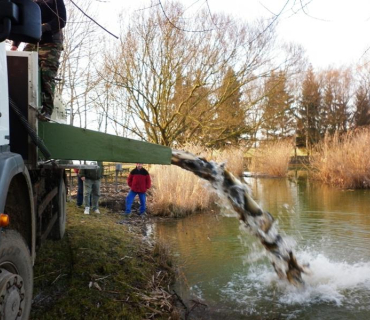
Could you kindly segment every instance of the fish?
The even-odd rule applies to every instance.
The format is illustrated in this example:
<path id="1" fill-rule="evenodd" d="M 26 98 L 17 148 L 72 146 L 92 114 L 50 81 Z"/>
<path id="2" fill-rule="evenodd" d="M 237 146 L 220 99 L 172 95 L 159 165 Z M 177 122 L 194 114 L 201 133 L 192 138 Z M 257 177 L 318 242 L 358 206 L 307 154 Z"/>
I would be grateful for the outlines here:
<path id="1" fill-rule="evenodd" d="M 298 262 L 292 250 L 273 226 L 275 219 L 269 212 L 262 209 L 252 197 L 248 186 L 237 178 L 225 168 L 225 164 L 219 164 L 213 161 L 209 161 L 204 158 L 185 151 L 172 149 L 171 163 L 193 173 L 203 179 L 208 181 L 217 192 L 226 197 L 242 222 L 252 234 L 258 238 L 268 253 L 269 258 L 275 271 L 280 279 L 284 279 L 296 287 L 300 287 L 304 286 L 304 281 L 302 277 L 303 273 L 310 274 L 309 264 L 302 265 Z"/>

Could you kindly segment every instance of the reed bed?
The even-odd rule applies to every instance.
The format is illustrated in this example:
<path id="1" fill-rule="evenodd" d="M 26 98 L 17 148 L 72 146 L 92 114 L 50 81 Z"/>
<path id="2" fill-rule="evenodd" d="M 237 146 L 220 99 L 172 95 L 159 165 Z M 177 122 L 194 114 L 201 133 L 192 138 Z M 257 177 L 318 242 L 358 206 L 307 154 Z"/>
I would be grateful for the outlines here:
<path id="1" fill-rule="evenodd" d="M 293 144 L 291 140 L 278 140 L 273 142 L 269 142 L 265 143 L 258 147 L 252 157 L 251 164 L 249 168 L 251 172 L 277 177 L 282 177 L 287 175 L 290 160 L 293 150 Z"/>
<path id="2" fill-rule="evenodd" d="M 175 166 L 160 166 L 156 165 L 151 170 L 152 182 L 154 187 L 152 191 L 153 199 L 150 210 L 152 215 L 163 215 L 173 217 L 178 217 L 185 216 L 197 211 L 205 209 L 210 205 L 211 199 L 211 193 L 206 190 L 205 181 L 203 181 L 192 173 Z"/>
<path id="3" fill-rule="evenodd" d="M 234 174 L 234 175 L 239 177 L 242 176 L 243 172 L 245 171 L 244 154 L 244 150 L 240 148 L 236 148 L 232 147 L 234 148 L 228 148 L 221 151 L 214 151 L 210 153 L 207 157 L 207 159 L 211 159 L 216 162 L 221 163 L 225 163 L 227 170 Z"/>
<path id="4" fill-rule="evenodd" d="M 370 130 L 357 130 L 341 136 L 337 134 L 331 137 L 327 136 L 315 149 L 310 160 L 311 169 L 310 173 L 313 178 L 321 181 L 327 184 L 339 187 L 344 189 L 365 188 L 370 188 Z"/>
<path id="5" fill-rule="evenodd" d="M 153 186 L 152 193 L 153 200 L 150 206 L 150 210 L 151 214 L 173 217 L 181 217 L 204 210 L 210 207 L 214 201 L 216 196 L 208 182 L 201 179 L 192 173 L 175 166 L 163 166 L 157 165 L 150 168 L 150 172 Z M 231 148 L 223 151 L 218 151 L 206 149 L 194 145 L 183 148 L 185 150 L 202 157 L 219 162 L 224 162 L 227 169 L 236 175 L 240 175 L 243 171 L 243 151 Z"/>

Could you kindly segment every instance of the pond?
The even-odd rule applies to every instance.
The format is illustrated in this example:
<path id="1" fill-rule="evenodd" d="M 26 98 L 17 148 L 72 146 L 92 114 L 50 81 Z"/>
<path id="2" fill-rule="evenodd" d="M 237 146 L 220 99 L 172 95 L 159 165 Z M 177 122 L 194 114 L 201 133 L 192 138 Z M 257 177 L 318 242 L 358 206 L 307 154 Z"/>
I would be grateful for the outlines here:
<path id="1" fill-rule="evenodd" d="M 370 190 L 340 190 L 309 181 L 304 178 L 286 179 L 246 178 L 254 197 L 263 209 L 269 211 L 275 218 L 278 224 L 279 231 L 287 241 L 295 243 L 294 251 L 300 263 L 306 262 L 310 264 L 311 275 L 303 275 L 305 286 L 302 290 L 292 286 L 285 281 L 279 280 L 271 265 L 259 240 L 245 232 L 236 218 L 226 209 L 221 206 L 216 210 L 173 221 L 157 222 L 154 228 L 155 237 L 169 243 L 180 267 L 180 271 L 174 289 L 187 305 L 191 306 L 195 299 L 208 307 L 197 306 L 198 312 L 203 315 L 202 319 L 370 319 Z"/>

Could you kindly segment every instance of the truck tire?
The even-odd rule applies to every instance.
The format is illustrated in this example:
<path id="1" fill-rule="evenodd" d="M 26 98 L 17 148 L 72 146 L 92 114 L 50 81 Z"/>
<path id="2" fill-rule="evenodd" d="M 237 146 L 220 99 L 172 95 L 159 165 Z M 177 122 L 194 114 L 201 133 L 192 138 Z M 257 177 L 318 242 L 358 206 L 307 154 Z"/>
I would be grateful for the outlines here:
<path id="1" fill-rule="evenodd" d="M 9 319 L 28 320 L 31 308 L 33 284 L 33 275 L 32 262 L 29 250 L 20 234 L 13 230 L 0 231 L 0 318 L 5 320 Z"/>
<path id="2" fill-rule="evenodd" d="M 57 219 L 50 234 L 50 238 L 54 240 L 60 240 L 64 237 L 66 225 L 66 200 L 67 198 L 66 193 L 66 189 L 64 181 L 64 179 L 61 179 L 59 184 L 58 193 L 55 200 L 53 201 L 56 201 L 55 205 L 57 209 L 58 218 Z"/>

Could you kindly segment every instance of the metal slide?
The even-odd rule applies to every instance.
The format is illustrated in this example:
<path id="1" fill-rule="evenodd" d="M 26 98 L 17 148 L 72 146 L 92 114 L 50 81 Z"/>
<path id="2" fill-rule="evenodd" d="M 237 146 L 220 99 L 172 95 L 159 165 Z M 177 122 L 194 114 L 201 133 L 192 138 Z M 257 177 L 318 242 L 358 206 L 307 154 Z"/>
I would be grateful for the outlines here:
<path id="1" fill-rule="evenodd" d="M 138 162 L 148 164 L 171 164 L 171 157 L 172 153 L 169 147 L 154 144 L 135 140 L 76 127 L 68 125 L 50 122 L 38 122 L 38 135 L 43 141 L 51 155 L 50 159 L 67 160 L 89 160 L 128 163 L 134 163 Z"/>

